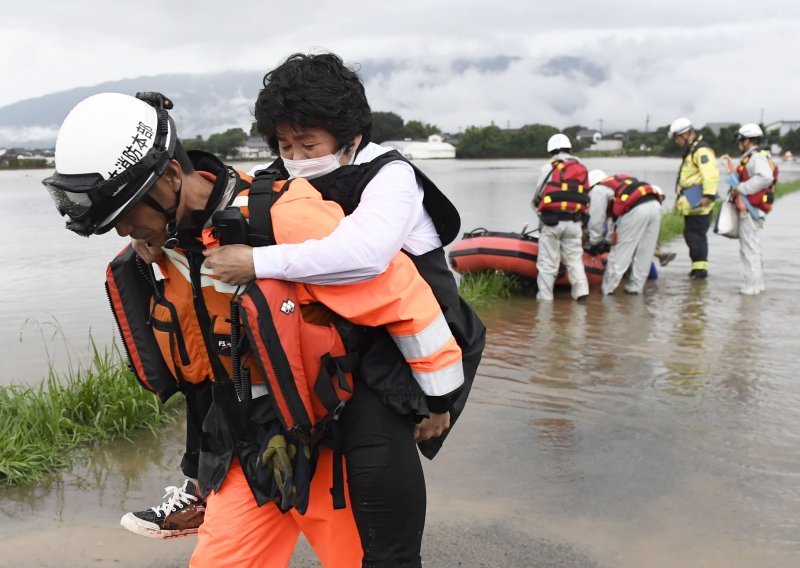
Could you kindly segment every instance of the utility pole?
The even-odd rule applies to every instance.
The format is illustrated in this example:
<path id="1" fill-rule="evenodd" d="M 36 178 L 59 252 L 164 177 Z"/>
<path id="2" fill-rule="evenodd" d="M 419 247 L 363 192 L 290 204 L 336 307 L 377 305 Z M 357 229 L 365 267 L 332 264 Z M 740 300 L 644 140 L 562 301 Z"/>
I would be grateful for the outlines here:
<path id="1" fill-rule="evenodd" d="M 603 119 L 598 119 L 599 127 L 599 131 L 602 137 L 603 131 Z"/>
<path id="2" fill-rule="evenodd" d="M 647 113 L 646 118 L 644 132 L 645 135 L 647 135 L 649 131 L 649 127 L 650 115 L 648 114 Z"/>

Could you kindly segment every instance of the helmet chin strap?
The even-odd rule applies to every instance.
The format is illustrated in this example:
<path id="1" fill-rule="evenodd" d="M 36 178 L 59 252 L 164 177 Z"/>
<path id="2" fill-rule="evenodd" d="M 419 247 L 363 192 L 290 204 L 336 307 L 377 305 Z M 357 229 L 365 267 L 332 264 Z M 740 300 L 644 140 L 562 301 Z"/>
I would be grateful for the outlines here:
<path id="1" fill-rule="evenodd" d="M 182 187 L 182 179 L 181 184 L 176 193 L 175 206 L 168 208 L 164 208 L 157 200 L 147 193 L 141 198 L 142 202 L 165 216 L 167 221 L 166 226 L 166 240 L 162 247 L 169 249 L 174 248 L 178 243 L 178 231 L 176 215 L 179 204 Z"/>

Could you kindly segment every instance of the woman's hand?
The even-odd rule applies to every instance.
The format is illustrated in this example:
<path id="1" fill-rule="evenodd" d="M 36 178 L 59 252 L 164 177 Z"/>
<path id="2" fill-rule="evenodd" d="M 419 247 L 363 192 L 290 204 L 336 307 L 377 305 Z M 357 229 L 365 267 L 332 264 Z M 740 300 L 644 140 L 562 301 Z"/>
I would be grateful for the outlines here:
<path id="1" fill-rule="evenodd" d="M 224 282 L 234 285 L 247 284 L 256 278 L 253 259 L 252 246 L 236 244 L 209 249 L 202 251 L 206 258 L 203 265 L 213 270 L 214 274 Z"/>
<path id="2" fill-rule="evenodd" d="M 450 428 L 450 413 L 446 412 L 442 414 L 430 413 L 429 417 L 422 420 L 415 428 L 415 441 L 418 442 L 440 437 L 444 432 Z"/>

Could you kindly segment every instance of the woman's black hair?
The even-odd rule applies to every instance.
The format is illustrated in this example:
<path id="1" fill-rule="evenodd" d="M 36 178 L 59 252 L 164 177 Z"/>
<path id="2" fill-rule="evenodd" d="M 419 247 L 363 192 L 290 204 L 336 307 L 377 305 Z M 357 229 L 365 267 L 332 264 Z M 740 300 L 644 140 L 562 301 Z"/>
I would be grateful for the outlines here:
<path id="1" fill-rule="evenodd" d="M 333 53 L 313 54 L 296 53 L 290 56 L 280 65 L 265 75 L 255 106 L 256 128 L 274 153 L 279 154 L 276 128 L 281 124 L 297 126 L 304 128 L 322 128 L 334 136 L 339 144 L 339 148 L 348 148 L 358 134 L 363 134 L 359 149 L 369 143 L 372 126 L 372 113 L 367 101 L 363 84 L 356 72 L 345 66 L 342 59 Z"/>

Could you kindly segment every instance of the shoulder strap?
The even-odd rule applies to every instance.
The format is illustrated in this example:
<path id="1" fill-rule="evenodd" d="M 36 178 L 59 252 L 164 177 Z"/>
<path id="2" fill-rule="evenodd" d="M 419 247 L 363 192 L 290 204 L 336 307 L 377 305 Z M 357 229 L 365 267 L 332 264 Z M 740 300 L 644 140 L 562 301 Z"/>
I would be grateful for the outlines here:
<path id="1" fill-rule="evenodd" d="M 248 206 L 250 212 L 248 234 L 250 244 L 255 247 L 262 246 L 268 246 L 276 244 L 270 211 L 275 202 L 288 190 L 291 180 L 287 181 L 279 191 L 273 191 L 274 183 L 283 177 L 280 171 L 273 169 L 266 169 L 258 172 L 250 187 Z"/>

